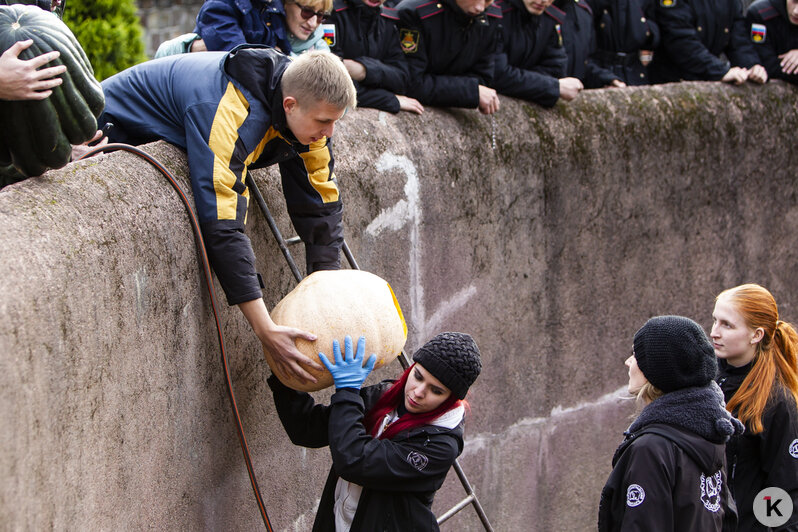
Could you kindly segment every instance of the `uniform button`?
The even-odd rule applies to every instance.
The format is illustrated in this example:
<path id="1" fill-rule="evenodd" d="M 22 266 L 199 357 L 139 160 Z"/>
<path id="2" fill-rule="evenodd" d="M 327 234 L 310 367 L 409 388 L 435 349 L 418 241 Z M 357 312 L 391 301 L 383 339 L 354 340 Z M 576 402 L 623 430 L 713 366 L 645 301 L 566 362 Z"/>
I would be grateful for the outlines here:
<path id="1" fill-rule="evenodd" d="M 602 12 L 604 12 L 604 14 L 608 14 L 608 10 L 606 9 Z"/>
<path id="2" fill-rule="evenodd" d="M 641 72 L 640 74 L 640 78 L 645 78 L 645 74 Z"/>
<path id="3" fill-rule="evenodd" d="M 702 31 L 702 27 L 700 26 L 698 26 L 697 29 L 698 32 L 701 32 Z"/>
<path id="4" fill-rule="evenodd" d="M 605 23 L 601 23 L 600 26 L 600 28 L 603 28 L 601 29 L 605 28 Z"/>
<path id="5" fill-rule="evenodd" d="M 642 17 L 641 20 L 642 23 L 645 23 L 646 22 L 646 18 L 644 17 Z"/>
<path id="6" fill-rule="evenodd" d="M 442 8 L 442 4 L 438 3 L 437 6 L 437 8 Z"/>
<path id="7" fill-rule="evenodd" d="M 588 64 L 588 60 L 585 60 L 584 63 L 586 66 Z"/>
<path id="8" fill-rule="evenodd" d="M 729 33 L 729 28 L 727 27 L 725 28 L 724 29 L 724 33 Z"/>
<path id="9" fill-rule="evenodd" d="M 272 23 L 268 22 L 267 21 L 266 26 L 271 26 L 271 24 Z"/>
<path id="10" fill-rule="evenodd" d="M 651 35 L 651 32 L 650 31 L 646 31 L 646 35 L 647 37 Z"/>

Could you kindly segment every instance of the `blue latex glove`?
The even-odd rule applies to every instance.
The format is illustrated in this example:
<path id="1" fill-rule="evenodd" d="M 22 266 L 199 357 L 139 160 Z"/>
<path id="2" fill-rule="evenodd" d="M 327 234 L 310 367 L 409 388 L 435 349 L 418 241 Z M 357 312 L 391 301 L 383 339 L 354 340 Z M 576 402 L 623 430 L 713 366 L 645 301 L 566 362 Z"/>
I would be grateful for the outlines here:
<path id="1" fill-rule="evenodd" d="M 321 361 L 327 368 L 333 377 L 336 389 L 347 388 L 360 389 L 363 383 L 374 367 L 377 359 L 376 355 L 372 353 L 364 368 L 363 363 L 365 352 L 365 337 L 361 336 L 358 341 L 357 351 L 354 357 L 352 351 L 352 340 L 348 334 L 345 338 L 345 357 L 342 359 L 339 341 L 333 340 L 333 351 L 335 364 L 332 364 L 324 354 L 320 352 L 319 357 Z"/>

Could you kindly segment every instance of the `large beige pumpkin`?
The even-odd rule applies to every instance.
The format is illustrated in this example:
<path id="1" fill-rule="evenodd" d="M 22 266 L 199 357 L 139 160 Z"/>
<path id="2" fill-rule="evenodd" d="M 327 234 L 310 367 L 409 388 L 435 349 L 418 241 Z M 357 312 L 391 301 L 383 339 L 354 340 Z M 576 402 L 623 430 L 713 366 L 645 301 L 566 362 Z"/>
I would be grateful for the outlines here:
<path id="1" fill-rule="evenodd" d="M 407 328 L 401 309 L 389 284 L 378 276 L 361 270 L 337 270 L 333 271 L 318 271 L 305 278 L 275 306 L 271 313 L 272 320 L 279 325 L 294 327 L 314 333 L 318 339 L 312 343 L 301 338 L 296 341 L 297 348 L 311 359 L 319 362 L 318 351 L 322 352 L 333 362 L 332 341 L 338 339 L 343 353 L 345 335 L 351 336 L 356 350 L 358 336 L 364 335 L 366 339 L 366 359 L 372 352 L 377 355 L 376 369 L 392 361 L 401 353 L 407 338 Z M 267 361 L 273 372 L 286 385 L 299 391 L 317 391 L 333 385 L 333 377 L 326 368 L 321 371 L 306 369 L 318 379 L 317 383 L 302 383 L 295 377 L 283 374 L 276 366 L 271 352 L 264 350 Z"/>

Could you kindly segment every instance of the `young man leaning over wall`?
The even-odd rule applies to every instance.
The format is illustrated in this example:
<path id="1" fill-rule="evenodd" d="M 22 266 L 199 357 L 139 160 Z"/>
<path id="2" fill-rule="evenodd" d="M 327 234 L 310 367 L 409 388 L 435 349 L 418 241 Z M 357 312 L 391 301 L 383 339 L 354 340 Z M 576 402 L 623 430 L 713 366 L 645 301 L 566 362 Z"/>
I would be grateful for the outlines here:
<path id="1" fill-rule="evenodd" d="M 356 91 L 344 66 L 334 54 L 310 51 L 293 61 L 273 49 L 244 44 L 231 51 L 176 55 L 137 65 L 102 82 L 107 105 L 98 123 L 114 123 L 109 141 L 137 144 L 163 139 L 186 150 L 194 199 L 209 258 L 230 305 L 238 305 L 265 348 L 272 352 L 283 371 L 306 382 L 315 380 L 302 366 L 324 369 L 295 349 L 295 338 L 316 339 L 312 333 L 277 325 L 271 320 L 262 297 L 262 281 L 255 268 L 254 252 L 243 228 L 250 194 L 245 183 L 247 169 L 279 164 L 289 217 L 306 247 L 307 272 L 340 268 L 339 252 L 343 241 L 342 206 L 333 170 L 331 143 L 335 122 L 356 105 Z"/>

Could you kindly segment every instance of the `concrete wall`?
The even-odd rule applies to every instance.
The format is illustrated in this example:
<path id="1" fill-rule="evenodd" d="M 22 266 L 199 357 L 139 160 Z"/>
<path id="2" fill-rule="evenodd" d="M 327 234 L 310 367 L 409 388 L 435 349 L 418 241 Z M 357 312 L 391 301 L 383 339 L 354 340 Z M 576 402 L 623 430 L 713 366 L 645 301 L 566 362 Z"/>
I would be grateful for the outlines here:
<path id="1" fill-rule="evenodd" d="M 438 330 L 472 332 L 482 349 L 486 369 L 472 390 L 463 465 L 497 531 L 580 531 L 594 528 L 599 493 L 609 471 L 611 456 L 634 409 L 621 395 L 632 334 L 650 315 L 682 313 L 708 326 L 714 295 L 726 287 L 753 280 L 769 287 L 779 300 L 783 320 L 798 321 L 797 260 L 794 132 L 798 129 L 797 88 L 776 82 L 764 87 L 688 83 L 650 88 L 588 92 L 570 104 L 546 110 L 505 98 L 495 121 L 469 110 L 429 110 L 421 117 L 362 110 L 347 115 L 335 132 L 337 173 L 345 197 L 347 238 L 362 267 L 390 280 L 408 320 L 410 352 Z M 2 242 L 0 289 L 0 521 L 9 530 L 254 530 L 261 527 L 225 395 L 213 323 L 184 209 L 167 183 L 156 171 L 130 154 L 118 153 L 79 162 L 0 191 Z M 234 382 L 255 465 L 272 520 L 278 530 L 308 531 L 329 465 L 328 451 L 293 448 L 283 433 L 264 381 L 269 372 L 257 343 L 237 309 L 224 308 L 223 319 Z M 294 284 L 258 210 L 251 208 L 248 227 L 267 286 L 265 300 L 272 307 Z M 255 173 L 282 229 L 291 234 L 275 170 Z M 146 146 L 187 184 L 185 155 L 169 145 L 158 143 Z M 452 474 L 435 502 L 439 514 L 464 495 Z M 453 531 L 480 530 L 475 514 L 467 508 L 442 528 Z M 380 370 L 371 380 L 398 374 L 399 365 Z"/>
<path id="2" fill-rule="evenodd" d="M 150 57 L 154 55 L 159 45 L 165 41 L 185 33 L 193 31 L 197 14 L 203 3 L 203 0 L 137 0 L 138 14 L 140 18 L 144 32 L 145 53 Z"/>

